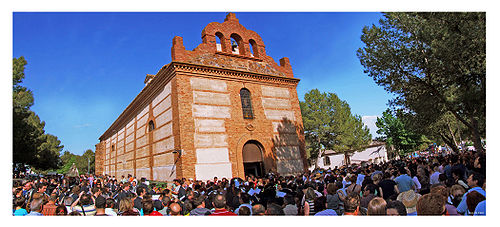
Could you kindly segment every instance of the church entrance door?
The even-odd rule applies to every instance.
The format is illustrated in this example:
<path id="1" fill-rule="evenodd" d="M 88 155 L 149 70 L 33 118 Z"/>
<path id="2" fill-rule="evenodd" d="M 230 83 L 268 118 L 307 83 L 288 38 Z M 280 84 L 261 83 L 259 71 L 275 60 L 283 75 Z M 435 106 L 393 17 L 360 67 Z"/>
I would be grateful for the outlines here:
<path id="1" fill-rule="evenodd" d="M 252 176 L 260 177 L 264 176 L 264 172 L 263 151 L 263 146 L 257 141 L 248 141 L 243 147 L 243 160 L 245 176 L 254 175 Z"/>

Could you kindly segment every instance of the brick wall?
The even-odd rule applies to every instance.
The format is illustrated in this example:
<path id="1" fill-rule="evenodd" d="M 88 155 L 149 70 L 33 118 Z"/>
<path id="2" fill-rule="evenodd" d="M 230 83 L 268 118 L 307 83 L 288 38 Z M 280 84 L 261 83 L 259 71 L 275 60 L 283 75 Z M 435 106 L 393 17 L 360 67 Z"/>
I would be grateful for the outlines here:
<path id="1" fill-rule="evenodd" d="M 223 23 L 213 22 L 207 25 L 202 32 L 202 43 L 192 51 L 186 50 L 181 37 L 174 37 L 171 51 L 173 62 L 161 68 L 157 75 L 149 75 L 146 86 L 101 138 L 101 142 L 96 147 L 96 170 L 119 177 L 130 173 L 137 177 L 145 177 L 156 180 L 170 181 L 174 178 L 195 178 L 205 180 L 215 177 L 244 177 L 244 169 L 242 153 L 243 147 L 248 141 L 256 141 L 262 145 L 265 170 L 287 174 L 299 173 L 305 170 L 305 146 L 300 109 L 296 88 L 299 80 L 294 78 L 289 58 L 282 58 L 279 65 L 270 57 L 266 55 L 265 45 L 258 34 L 242 26 L 234 14 L 229 13 Z M 254 119 L 243 119 L 240 91 L 243 88 L 250 90 Z M 234 52 L 231 47 L 231 37 L 238 42 L 238 52 Z M 156 127 L 151 133 L 147 128 L 150 121 L 154 122 Z M 182 155 L 172 153 L 172 151 L 182 149 Z M 220 47 L 218 51 L 217 47 L 218 39 Z"/>

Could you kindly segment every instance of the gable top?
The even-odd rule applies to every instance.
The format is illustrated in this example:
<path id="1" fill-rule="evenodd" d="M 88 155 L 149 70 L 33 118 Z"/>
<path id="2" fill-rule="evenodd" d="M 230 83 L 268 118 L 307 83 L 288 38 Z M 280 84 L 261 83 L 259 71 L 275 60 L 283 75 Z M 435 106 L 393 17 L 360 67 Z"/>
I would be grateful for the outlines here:
<path id="1" fill-rule="evenodd" d="M 190 51 L 185 49 L 182 38 L 178 36 L 174 37 L 171 51 L 172 55 L 172 61 L 183 62 L 224 68 L 228 68 L 265 74 L 286 77 L 293 77 L 293 73 L 288 57 L 281 58 L 279 66 L 271 57 L 267 56 L 264 43 L 261 38 L 256 32 L 246 29 L 239 21 L 234 13 L 228 13 L 223 23 L 215 22 L 210 23 L 203 29 L 201 34 L 202 42 L 194 50 Z"/>

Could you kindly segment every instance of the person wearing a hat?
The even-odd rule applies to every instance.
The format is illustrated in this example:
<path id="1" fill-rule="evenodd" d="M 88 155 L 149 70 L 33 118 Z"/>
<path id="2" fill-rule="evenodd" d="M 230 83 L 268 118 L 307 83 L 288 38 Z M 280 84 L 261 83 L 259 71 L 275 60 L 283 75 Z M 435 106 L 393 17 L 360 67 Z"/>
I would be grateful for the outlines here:
<path id="1" fill-rule="evenodd" d="M 410 216 L 415 216 L 417 215 L 417 211 L 416 207 L 418 199 L 422 196 L 421 195 L 412 190 L 408 190 L 408 191 L 403 192 L 398 195 L 397 200 L 402 202 L 405 206 L 407 211 L 407 215 Z"/>

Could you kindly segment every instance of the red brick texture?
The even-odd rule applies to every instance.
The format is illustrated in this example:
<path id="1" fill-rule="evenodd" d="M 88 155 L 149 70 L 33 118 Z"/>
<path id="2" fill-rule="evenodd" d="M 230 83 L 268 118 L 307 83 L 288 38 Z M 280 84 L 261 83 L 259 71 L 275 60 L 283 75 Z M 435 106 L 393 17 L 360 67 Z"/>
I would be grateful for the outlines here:
<path id="1" fill-rule="evenodd" d="M 182 149 L 182 156 L 175 155 L 174 159 L 178 159 L 176 166 L 176 178 L 196 178 L 197 157 L 195 140 L 196 128 L 193 113 L 194 91 L 191 85 L 191 78 L 203 78 L 215 81 L 223 81 L 227 87 L 222 95 L 228 94 L 230 102 L 230 118 L 225 118 L 224 123 L 229 160 L 233 176 L 244 177 L 244 169 L 242 153 L 243 147 L 248 141 L 257 141 L 263 146 L 263 152 L 265 171 L 277 172 L 278 158 L 276 152 L 276 147 L 289 146 L 298 147 L 303 167 L 306 171 L 305 144 L 300 108 L 296 88 L 300 79 L 293 78 L 293 71 L 288 58 L 282 58 L 279 65 L 270 57 L 266 55 L 265 46 L 260 36 L 255 32 L 247 29 L 241 25 L 233 13 L 229 13 L 223 23 L 213 22 L 207 25 L 202 32 L 202 43 L 192 51 L 186 50 L 183 44 L 182 37 L 174 36 L 171 52 L 173 62 L 161 68 L 157 75 L 147 75 L 151 80 L 141 92 L 105 133 L 100 138 L 100 143 L 96 145 L 96 173 L 100 174 L 104 172 L 106 140 L 114 135 L 110 132 L 120 130 L 129 120 L 134 118 L 143 107 L 147 106 L 155 96 L 159 87 L 171 82 L 172 133 L 174 138 L 174 149 Z M 273 98 L 262 94 L 263 90 L 262 85 L 288 91 L 289 97 L 283 98 L 284 102 L 290 103 L 289 108 L 283 111 L 293 112 L 293 119 L 272 119 L 266 115 L 269 108 L 263 106 L 263 99 Z M 242 87 L 250 90 L 254 119 L 244 119 L 242 109 L 240 94 Z M 291 125 L 292 129 L 285 132 L 274 132 L 276 122 Z M 233 53 L 231 49 L 231 36 L 238 42 L 239 53 Z M 216 45 L 219 36 L 223 51 L 218 51 Z M 152 164 L 154 156 L 149 156 Z M 148 143 L 152 143 L 151 138 Z"/>

